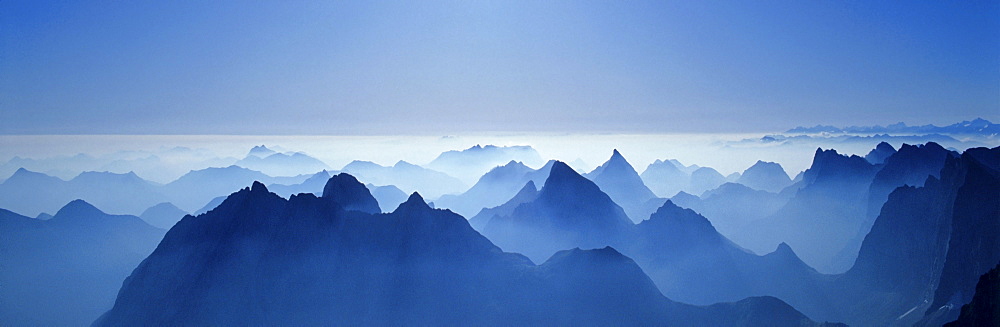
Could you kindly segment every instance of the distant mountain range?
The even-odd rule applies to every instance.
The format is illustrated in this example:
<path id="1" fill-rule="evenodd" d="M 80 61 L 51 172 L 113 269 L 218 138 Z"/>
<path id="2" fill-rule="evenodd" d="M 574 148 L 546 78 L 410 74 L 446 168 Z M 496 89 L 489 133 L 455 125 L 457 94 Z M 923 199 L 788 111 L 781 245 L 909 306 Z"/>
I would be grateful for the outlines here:
<path id="1" fill-rule="evenodd" d="M 957 135 L 966 134 L 985 136 L 997 136 L 1000 132 L 1000 126 L 982 118 L 977 118 L 971 121 L 964 121 L 946 126 L 925 125 L 919 126 L 909 126 L 902 122 L 885 126 L 876 125 L 872 126 L 852 126 L 839 128 L 827 125 L 819 125 L 812 127 L 797 127 L 789 130 L 785 133 L 809 134 L 826 133 L 870 134 L 953 134 Z"/>
<path id="2" fill-rule="evenodd" d="M 403 161 L 399 161 L 392 166 L 383 166 L 372 162 L 355 160 L 343 167 L 341 171 L 354 175 L 363 182 L 378 185 L 393 185 L 406 192 L 419 191 L 431 198 L 436 198 L 446 194 L 457 194 L 466 190 L 468 186 L 456 178 L 442 172 L 426 168 Z"/>
<path id="3" fill-rule="evenodd" d="M 484 174 L 494 168 L 505 164 L 511 161 L 520 162 L 525 165 L 533 167 L 539 167 L 545 163 L 536 150 L 530 146 L 502 146 L 488 145 L 482 146 L 478 145 L 459 151 L 454 150 L 443 152 L 427 165 L 428 168 L 444 172 L 461 180 L 467 184 L 472 184 Z"/>
<path id="4" fill-rule="evenodd" d="M 253 147 L 246 157 L 234 163 L 235 165 L 262 172 L 271 176 L 291 176 L 314 173 L 318 171 L 331 169 L 328 165 L 319 160 L 304 153 L 300 152 L 279 153 L 272 150 L 263 145 Z"/>
<path id="5" fill-rule="evenodd" d="M 593 182 L 581 176 L 564 163 L 556 161 L 545 184 L 533 199 L 515 198 L 512 203 L 500 207 L 515 207 L 494 214 L 482 229 L 484 235 L 505 250 L 524 254 L 538 263 L 562 249 L 577 247 L 587 248 L 613 246 L 635 260 L 667 296 L 691 303 L 702 304 L 724 301 L 734 301 L 751 295 L 769 291 L 774 295 L 786 299 L 793 295 L 800 303 L 805 296 L 792 294 L 801 290 L 786 285 L 788 280 L 814 280 L 803 276 L 819 275 L 798 259 L 787 246 L 779 247 L 777 252 L 764 256 L 757 256 L 743 250 L 718 233 L 707 219 L 689 210 L 682 209 L 668 201 L 647 219 L 635 225 L 619 206 Z M 822 304 L 815 303 L 804 309 L 814 314 L 821 310 Z"/>
<path id="6" fill-rule="evenodd" d="M 885 141 L 849 151 L 816 148 L 810 167 L 792 179 L 778 163 L 760 160 L 741 172 L 725 176 L 710 168 L 658 159 L 640 175 L 620 151 L 586 174 L 556 160 L 535 168 L 510 159 L 486 172 L 467 190 L 446 173 L 403 162 L 388 167 L 357 160 L 340 171 L 325 170 L 279 178 L 237 165 L 195 170 L 167 184 L 150 182 L 133 173 L 85 172 L 67 180 L 21 168 L 0 184 L 0 209 L 0 325 L 88 325 L 191 325 L 381 325 L 392 324 L 429 325 L 816 325 L 816 321 L 839 321 L 858 326 L 939 326 L 948 322 L 989 324 L 1000 250 L 1000 147 L 955 150 L 934 142 L 891 145 Z M 263 159 L 280 154 L 264 146 L 256 146 L 246 156 Z M 413 190 L 443 192 L 450 186 L 453 190 L 429 201 Z M 472 158 L 483 149 L 452 152 L 454 156 Z M 663 191 L 677 190 L 669 199 L 657 195 Z M 139 215 L 108 215 L 106 211 Z"/>
<path id="7" fill-rule="evenodd" d="M 479 325 L 539 324 L 554 325 L 745 325 L 766 318 L 772 325 L 818 325 L 778 299 L 765 297 L 748 298 L 739 302 L 700 307 L 677 303 L 663 297 L 635 263 L 612 248 L 560 251 L 538 267 L 518 254 L 505 253 L 473 230 L 463 218 L 447 211 L 431 209 L 416 192 L 390 214 L 372 214 L 374 199 L 354 177 L 341 174 L 330 179 L 321 198 L 307 193 L 286 200 L 270 192 L 259 182 L 228 197 L 217 209 L 198 217 L 187 217 L 175 226 L 150 256 L 126 279 L 113 308 L 95 322 L 96 326 L 182 324 L 237 325 L 283 324 L 300 325 L 466 324 Z"/>
<path id="8" fill-rule="evenodd" d="M 151 253 L 167 231 L 151 226 L 136 216 L 107 215 L 81 199 L 67 203 L 49 220 L 40 220 L 19 215 L 0 208 L 0 326 L 77 326 L 89 324 L 113 304 L 122 282 L 139 263 Z"/>
<path id="9" fill-rule="evenodd" d="M 640 176 L 645 184 L 656 194 L 661 197 L 671 197 L 682 191 L 691 194 L 699 195 L 707 191 L 714 189 L 727 182 L 735 182 L 740 178 L 740 173 L 734 173 L 729 176 L 724 176 L 716 170 L 710 167 L 701 167 L 697 165 L 687 166 L 674 159 L 668 160 L 657 160 L 649 165 Z"/>
<path id="10" fill-rule="evenodd" d="M 626 159 L 615 148 L 610 159 L 603 164 L 584 176 L 591 180 L 618 205 L 622 206 L 626 213 L 633 222 L 639 222 L 648 218 L 656 208 L 645 205 L 657 197 L 643 182 L 640 176 Z"/>
<path id="11" fill-rule="evenodd" d="M 497 206 L 504 203 L 516 194 L 529 180 L 536 185 L 543 185 L 551 167 L 553 160 L 538 169 L 533 169 L 520 162 L 512 160 L 506 164 L 492 169 L 481 177 L 469 190 L 457 195 L 444 195 L 434 201 L 437 207 L 450 209 L 466 217 L 471 217 L 479 213 L 483 209 Z"/>

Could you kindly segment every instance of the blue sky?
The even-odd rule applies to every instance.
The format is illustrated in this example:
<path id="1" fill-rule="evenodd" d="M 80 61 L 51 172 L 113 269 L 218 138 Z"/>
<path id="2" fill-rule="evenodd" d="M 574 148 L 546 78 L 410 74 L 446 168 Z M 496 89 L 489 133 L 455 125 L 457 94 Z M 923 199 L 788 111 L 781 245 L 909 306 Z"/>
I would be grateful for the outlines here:
<path id="1" fill-rule="evenodd" d="M 0 9 L 0 134 L 446 134 L 480 132 L 609 132 L 632 133 L 745 132 L 778 131 L 804 124 L 865 125 L 897 122 L 946 124 L 977 117 L 1000 121 L 1000 1 L 901 2 L 867 1 L 435 1 L 431 2 L 183 1 L 98 1 L 59 3 L 36 1 L 2 1 Z"/>

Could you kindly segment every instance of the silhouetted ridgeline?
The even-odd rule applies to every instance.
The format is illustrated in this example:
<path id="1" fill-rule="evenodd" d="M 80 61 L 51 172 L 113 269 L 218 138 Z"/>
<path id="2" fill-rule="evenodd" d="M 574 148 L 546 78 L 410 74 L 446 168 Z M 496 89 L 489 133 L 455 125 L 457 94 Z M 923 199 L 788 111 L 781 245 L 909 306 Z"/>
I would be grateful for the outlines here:
<path id="1" fill-rule="evenodd" d="M 134 216 L 107 215 L 80 199 L 64 205 L 50 220 L 40 220 L 22 216 L 0 208 L 0 326 L 76 326 L 89 324 L 113 304 L 123 279 L 147 256 L 151 253 L 166 231 L 153 227 Z"/>
<path id="2" fill-rule="evenodd" d="M 972 148 L 958 157 L 931 144 L 919 147 L 906 146 L 896 161 L 910 163 L 885 172 L 903 177 L 924 174 L 923 187 L 903 186 L 894 189 L 864 240 L 853 268 L 841 275 L 821 275 L 799 260 L 791 243 L 780 243 L 774 252 L 761 257 L 746 251 L 716 232 L 711 223 L 693 211 L 680 209 L 668 201 L 647 220 L 635 226 L 626 222 L 621 210 L 597 187 L 558 162 L 540 192 L 533 200 L 517 199 L 495 214 L 485 226 L 483 233 L 505 250 L 519 252 L 538 262 L 560 248 L 613 246 L 636 260 L 667 296 L 689 303 L 712 303 L 759 293 L 783 299 L 816 320 L 843 321 L 856 325 L 914 324 L 922 319 L 936 325 L 955 318 L 960 305 L 970 301 L 975 279 L 1000 259 L 997 237 L 1000 221 L 999 149 Z M 845 157 L 831 151 L 818 151 L 814 167 L 803 178 L 804 187 L 790 190 L 800 214 L 786 216 L 790 220 L 799 219 L 789 232 L 808 234 L 837 232 L 816 221 L 815 215 L 834 218 L 849 217 L 861 223 L 871 183 L 879 169 L 859 157 Z M 852 207 L 853 215 L 822 213 L 839 205 Z M 840 240 L 854 229 L 843 228 L 841 238 L 827 236 L 819 240 Z M 907 152 L 942 155 L 908 156 Z M 940 168 L 938 174 L 927 169 L 936 165 Z M 843 194 L 845 190 L 855 190 L 857 194 Z"/>
<path id="3" fill-rule="evenodd" d="M 991 322 L 1000 252 L 1000 147 L 954 151 L 932 142 L 920 145 L 878 145 L 864 157 L 817 148 L 811 166 L 793 179 L 776 163 L 761 161 L 727 177 L 710 168 L 659 160 L 639 174 L 618 150 L 600 167 L 585 175 L 558 160 L 537 168 L 509 159 L 480 176 L 473 187 L 464 191 L 447 173 L 400 162 L 390 167 L 355 160 L 344 168 L 366 177 L 329 170 L 291 177 L 276 177 L 237 166 L 196 170 L 168 184 L 150 183 L 133 174 L 85 173 L 69 181 L 22 169 L 0 185 L 0 205 L 37 213 L 35 219 L 0 209 L 0 325 L 108 325 L 684 325 L 699 326 L 816 325 L 815 321 L 839 321 L 855 326 L 931 326 Z M 492 163 L 501 147 L 475 148 L 447 155 L 450 165 L 466 159 Z M 141 217 L 105 214 L 89 203 L 91 199 L 113 209 L 142 213 Z M 428 202 L 417 192 L 402 192 L 417 187 L 452 193 Z M 253 148 L 247 157 L 268 158 L 278 153 L 262 146 Z M 669 200 L 656 195 L 663 190 L 676 191 Z"/>
<path id="4" fill-rule="evenodd" d="M 813 324 L 807 318 L 775 298 L 751 298 L 736 303 L 699 307 L 673 302 L 662 296 L 640 267 L 611 247 L 594 250 L 572 249 L 558 252 L 538 267 L 520 255 L 503 252 L 472 229 L 464 218 L 447 211 L 431 209 L 416 192 L 392 213 L 378 214 L 344 209 L 369 207 L 373 200 L 361 184 L 346 174 L 329 180 L 323 198 L 304 193 L 285 200 L 258 183 L 231 195 L 218 208 L 198 217 L 186 217 L 167 233 L 160 245 L 126 280 L 114 307 L 94 324 L 99 326 L 118 325 L 205 324 L 209 325 L 336 324 L 461 324 L 484 325 L 538 324 L 559 325 L 745 325 L 766 319 L 772 324 L 795 326 Z"/>

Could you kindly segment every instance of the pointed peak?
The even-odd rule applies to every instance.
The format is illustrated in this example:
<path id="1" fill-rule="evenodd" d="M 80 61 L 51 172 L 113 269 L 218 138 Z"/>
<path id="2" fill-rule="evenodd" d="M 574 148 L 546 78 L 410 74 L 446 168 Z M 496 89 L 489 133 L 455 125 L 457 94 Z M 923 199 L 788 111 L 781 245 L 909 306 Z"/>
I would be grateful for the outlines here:
<path id="1" fill-rule="evenodd" d="M 537 188 L 533 180 L 529 180 L 522 188 L 522 191 L 528 190 L 537 191 Z"/>
<path id="2" fill-rule="evenodd" d="M 408 198 L 405 202 L 408 203 L 417 203 L 421 204 L 426 205 L 426 203 L 422 196 L 417 192 L 413 192 Z"/>
<path id="3" fill-rule="evenodd" d="M 413 210 L 411 209 L 429 210 L 433 208 L 427 204 L 421 195 L 417 192 L 413 192 L 408 198 L 405 202 L 401 203 L 397 208 L 395 212 L 399 212 L 401 210 Z"/>
<path id="4" fill-rule="evenodd" d="M 561 161 L 553 161 L 551 169 L 550 167 L 549 179 L 552 179 L 553 177 L 574 176 L 579 176 L 579 174 L 567 164 Z"/>
<path id="5" fill-rule="evenodd" d="M 616 149 L 613 149 L 612 159 L 613 158 L 619 158 L 624 159 L 620 152 Z"/>
<path id="6" fill-rule="evenodd" d="M 775 251 L 773 252 L 782 253 L 794 253 L 794 252 L 788 244 L 784 242 L 781 242 L 777 247 Z"/>
<path id="7" fill-rule="evenodd" d="M 717 231 L 708 219 L 693 210 L 680 207 L 675 204 L 670 200 L 668 200 L 652 214 L 648 219 L 639 224 L 668 224 L 672 226 L 671 228 L 685 228 L 690 231 L 697 230 L 704 236 L 718 236 Z"/>
<path id="8" fill-rule="evenodd" d="M 49 175 L 39 172 L 29 170 L 25 168 L 22 167 L 18 169 L 11 175 L 11 177 L 28 176 L 49 176 Z"/>
<path id="9" fill-rule="evenodd" d="M 254 181 L 251 187 L 251 192 L 262 192 L 266 193 L 269 192 L 266 186 L 262 183 L 258 181 Z"/>

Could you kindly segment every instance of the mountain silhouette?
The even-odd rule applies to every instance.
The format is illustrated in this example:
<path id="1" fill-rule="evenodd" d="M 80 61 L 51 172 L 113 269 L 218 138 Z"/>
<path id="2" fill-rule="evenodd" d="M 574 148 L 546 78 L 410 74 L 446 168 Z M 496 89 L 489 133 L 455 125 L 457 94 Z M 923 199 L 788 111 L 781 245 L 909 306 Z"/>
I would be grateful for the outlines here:
<path id="1" fill-rule="evenodd" d="M 538 196 L 538 191 L 533 180 L 529 180 L 512 198 L 502 205 L 490 208 L 484 208 L 475 216 L 469 219 L 470 225 L 478 231 L 482 231 L 488 222 L 495 216 L 508 216 L 512 214 L 517 207 L 524 203 L 534 201 Z"/>
<path id="2" fill-rule="evenodd" d="M 448 211 L 430 208 L 417 192 L 390 214 L 374 214 L 344 210 L 340 204 L 353 201 L 303 194 L 284 199 L 268 191 L 262 183 L 256 183 L 229 196 L 217 209 L 197 217 L 187 217 L 173 227 L 160 244 L 127 278 L 113 307 L 95 322 L 95 326 L 177 324 L 237 325 L 280 324 L 303 325 L 463 324 L 482 325 L 536 324 L 557 325 L 667 325 L 746 324 L 771 314 L 776 325 L 816 324 L 776 298 L 754 298 L 735 303 L 703 307 L 680 304 L 663 297 L 635 263 L 612 248 L 560 251 L 538 267 L 519 254 L 505 253 L 473 230 L 464 218 Z M 342 178 L 343 190 L 364 187 Z"/>
<path id="3" fill-rule="evenodd" d="M 709 190 L 714 189 L 727 182 L 735 182 L 740 176 L 737 172 L 728 177 L 723 175 L 711 167 L 701 167 L 697 165 L 686 166 L 675 159 L 670 159 L 666 161 L 658 160 L 648 166 L 644 172 L 640 175 L 644 183 L 656 194 L 662 197 L 673 197 L 679 192 L 699 195 Z"/>
<path id="4" fill-rule="evenodd" d="M 284 184 L 269 184 L 268 189 L 275 193 L 284 197 L 288 197 L 295 194 L 302 193 L 307 193 L 320 194 L 325 186 L 327 181 L 331 176 L 331 171 L 323 170 L 302 181 L 301 183 L 288 185 Z"/>
<path id="5" fill-rule="evenodd" d="M 880 164 L 884 163 L 886 159 L 896 153 L 896 149 L 888 143 L 883 141 L 881 142 L 865 156 L 865 159 L 874 164 Z"/>
<path id="6" fill-rule="evenodd" d="M 561 249 L 611 246 L 634 258 L 665 295 L 687 303 L 702 304 L 734 301 L 751 296 L 765 294 L 795 302 L 796 307 L 809 315 L 818 314 L 833 317 L 823 302 L 811 297 L 821 278 L 819 274 L 800 260 L 786 245 L 775 253 L 759 256 L 742 249 L 717 232 L 707 219 L 690 210 L 681 209 L 668 200 L 648 219 L 637 225 L 633 224 L 618 206 L 592 182 L 581 176 L 561 162 L 555 162 L 544 187 L 532 199 L 530 189 L 521 194 L 526 195 L 474 218 L 472 223 L 488 217 L 483 234 L 504 250 L 522 253 L 537 263 Z"/>
<path id="7" fill-rule="evenodd" d="M 194 212 L 216 197 L 228 195 L 233 190 L 248 186 L 256 180 L 266 184 L 284 184 L 288 185 L 301 183 L 314 175 L 300 175 L 292 177 L 272 177 L 261 172 L 233 165 L 226 167 L 215 167 L 192 171 L 163 186 L 162 191 L 170 200 L 175 205 L 183 210 Z"/>
<path id="8" fill-rule="evenodd" d="M 371 214 L 376 214 L 382 212 L 377 201 L 371 194 L 369 190 L 355 178 L 348 174 L 341 173 L 333 176 L 328 180 L 323 190 L 322 198 L 335 200 L 343 210 L 354 211 L 358 211 Z"/>
<path id="9" fill-rule="evenodd" d="M 112 305 L 122 281 L 154 248 L 164 234 L 164 230 L 153 227 L 134 216 L 108 215 L 83 200 L 74 200 L 65 205 L 49 220 L 32 219 L 0 208 L 0 286 L 0 325 L 10 326 L 29 325 L 87 325 Z"/>
<path id="10" fill-rule="evenodd" d="M 681 192 L 670 200 L 683 208 L 689 208 L 708 218 L 720 233 L 729 237 L 739 234 L 741 230 L 748 225 L 772 215 L 788 202 L 788 197 L 782 194 L 771 193 L 766 191 L 752 189 L 742 184 L 732 183 L 725 183 L 717 188 L 706 192 L 700 197 Z"/>
<path id="11" fill-rule="evenodd" d="M 599 186 L 612 200 L 623 208 L 632 221 L 638 222 L 647 219 L 652 212 L 647 209 L 645 203 L 652 199 L 657 198 L 655 194 L 646 187 L 640 176 L 616 148 L 609 160 L 585 176 Z"/>
<path id="12" fill-rule="evenodd" d="M 483 209 L 501 205 L 515 195 L 527 182 L 532 181 L 538 185 L 543 185 L 553 162 L 548 163 L 539 169 L 533 169 L 520 162 L 511 161 L 504 165 L 496 167 L 485 174 L 467 191 L 458 195 L 444 195 L 434 201 L 439 208 L 448 208 L 466 217 L 471 217 Z"/>
<path id="13" fill-rule="evenodd" d="M 170 229 L 173 225 L 188 213 L 180 209 L 168 202 L 164 202 L 146 209 L 139 217 L 144 221 L 152 226 L 166 230 Z"/>
<path id="14" fill-rule="evenodd" d="M 875 175 L 881 167 L 873 165 L 861 157 L 841 155 L 835 150 L 817 149 L 811 167 L 804 172 L 799 185 L 793 186 L 794 194 L 785 205 L 772 215 L 754 222 L 732 235 L 735 242 L 757 253 L 763 253 L 783 242 L 788 243 L 804 261 L 821 272 L 836 273 L 846 271 L 851 263 L 838 256 L 843 248 L 847 247 L 866 223 L 865 212 L 868 190 Z"/>
<path id="15" fill-rule="evenodd" d="M 22 168 L 18 170 L 0 185 L 0 207 L 33 216 L 43 212 L 53 212 L 64 204 L 75 199 L 83 199 L 111 212 L 120 213 L 138 214 L 147 208 L 168 199 L 157 186 L 132 173 L 119 174 L 107 172 L 84 172 L 67 181 L 40 173 L 32 172 Z"/>
<path id="16" fill-rule="evenodd" d="M 716 188 L 729 181 L 729 180 L 715 169 L 708 167 L 701 167 L 691 172 L 691 181 L 689 187 L 684 190 L 692 194 L 703 194 L 703 193 Z"/>
<path id="17" fill-rule="evenodd" d="M 502 146 L 488 145 L 482 146 L 478 145 L 460 151 L 450 150 L 442 153 L 427 165 L 428 168 L 447 173 L 458 178 L 467 184 L 472 184 L 484 174 L 498 166 L 504 165 L 509 162 L 520 162 L 533 167 L 541 166 L 545 162 L 534 148 L 530 146 Z"/>
<path id="18" fill-rule="evenodd" d="M 1000 148 L 967 150 L 959 157 L 947 157 L 939 178 L 928 176 L 922 187 L 900 186 L 890 194 L 871 230 L 865 238 L 853 267 L 826 286 L 827 297 L 834 300 L 830 305 L 843 313 L 843 321 L 853 325 L 884 325 L 888 323 L 924 326 L 940 325 L 958 318 L 959 307 L 972 299 L 977 278 L 1000 260 L 1000 242 L 996 241 L 995 232 L 1000 226 L 1000 177 L 1000 160 L 981 160 L 977 158 L 1000 157 Z"/>
<path id="19" fill-rule="evenodd" d="M 391 212 L 400 204 L 404 202 L 408 199 L 408 195 L 398 188 L 393 185 L 380 186 L 376 186 L 372 184 L 367 184 L 366 186 L 370 191 L 372 195 L 378 202 L 382 212 Z"/>
<path id="20" fill-rule="evenodd" d="M 264 158 L 277 153 L 277 152 L 268 148 L 264 144 L 252 147 L 248 153 L 248 156 L 253 156 L 259 158 Z"/>
<path id="21" fill-rule="evenodd" d="M 619 206 L 593 182 L 583 177 L 566 164 L 558 161 L 553 164 L 548 177 L 536 198 L 532 201 L 518 205 L 510 215 L 491 217 L 483 229 L 483 233 L 504 250 L 522 253 L 536 262 L 540 262 L 557 251 L 574 247 L 593 248 L 615 244 L 614 239 L 623 236 L 628 229 L 634 228 L 631 220 Z"/>
<path id="22" fill-rule="evenodd" d="M 990 149 L 984 148 L 970 149 L 963 153 L 960 160 L 952 160 L 948 165 L 958 165 L 958 172 L 941 178 L 959 180 L 963 182 L 956 192 L 952 216 L 951 233 L 939 283 L 927 315 L 934 315 L 938 323 L 952 320 L 958 317 L 960 304 L 970 303 L 978 277 L 986 272 L 1000 261 L 1000 239 L 996 236 L 1000 228 L 1000 147 Z"/>
<path id="23" fill-rule="evenodd" d="M 997 266 L 981 276 L 976 286 L 976 291 L 972 301 L 967 304 L 962 306 L 960 314 L 958 319 L 943 326 L 948 327 L 975 326 L 995 326 L 1000 325 L 1000 301 L 996 300 L 1000 298 L 1000 263 Z"/>
<path id="24" fill-rule="evenodd" d="M 197 216 L 205 213 L 215 208 L 225 200 L 228 196 L 220 196 L 212 199 L 202 207 L 193 213 L 191 215 Z"/>
<path id="25" fill-rule="evenodd" d="M 958 154 L 947 150 L 935 143 L 929 142 L 923 145 L 913 145 L 903 144 L 899 150 L 886 159 L 872 181 L 867 193 L 866 213 L 863 221 L 855 234 L 835 258 L 835 265 L 844 266 L 854 262 L 864 238 L 869 232 L 876 218 L 879 214 L 890 193 L 898 187 L 907 186 L 922 186 L 929 176 L 940 178 L 940 173 L 945 163 L 946 159 L 959 156 Z"/>
<path id="26" fill-rule="evenodd" d="M 753 189 L 777 193 L 791 184 L 791 180 L 780 164 L 772 162 L 766 162 L 758 160 L 756 163 L 744 171 L 737 180 L 738 183 L 745 185 Z"/>
<path id="27" fill-rule="evenodd" d="M 459 180 L 442 172 L 429 169 L 401 161 L 392 166 L 383 166 L 367 161 L 353 161 L 340 170 L 354 176 L 363 182 L 378 185 L 394 185 L 405 192 L 419 191 L 431 198 L 437 198 L 444 194 L 455 194 L 466 190 L 467 186 Z"/>
<path id="28" fill-rule="evenodd" d="M 690 173 L 682 170 L 674 162 L 668 161 L 663 161 L 658 159 L 646 167 L 641 176 L 644 182 L 656 195 L 664 197 L 671 197 L 684 190 L 690 183 Z"/>
<path id="29" fill-rule="evenodd" d="M 248 155 L 234 164 L 235 165 L 262 172 L 271 176 L 293 176 L 303 174 L 310 174 L 318 171 L 331 169 L 330 167 L 318 159 L 301 152 L 279 153 L 260 145 L 253 148 L 249 151 Z"/>
<path id="30" fill-rule="evenodd" d="M 846 133 L 869 134 L 898 134 L 931 133 L 989 136 L 995 136 L 1000 134 L 1000 126 L 982 118 L 977 118 L 971 121 L 964 121 L 946 126 L 927 125 L 917 126 L 909 126 L 902 122 L 885 126 L 876 125 L 874 126 L 853 126 L 841 128 L 818 125 L 814 127 L 796 127 L 786 132 L 791 133 Z"/>

